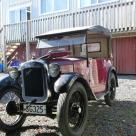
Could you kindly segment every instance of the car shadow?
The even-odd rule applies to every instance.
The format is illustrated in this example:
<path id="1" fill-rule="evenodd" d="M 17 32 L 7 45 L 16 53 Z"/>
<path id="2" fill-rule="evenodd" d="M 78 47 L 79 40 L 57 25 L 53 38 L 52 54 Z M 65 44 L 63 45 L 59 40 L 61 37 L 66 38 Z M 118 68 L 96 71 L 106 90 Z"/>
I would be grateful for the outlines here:
<path id="1" fill-rule="evenodd" d="M 49 133 L 45 133 L 37 134 L 34 136 L 59 136 L 61 135 L 51 132 Z"/>
<path id="2" fill-rule="evenodd" d="M 46 136 L 44 135 L 49 136 L 60 136 L 56 133 L 57 131 L 58 133 L 58 127 L 54 126 L 47 126 L 49 125 L 45 126 L 44 125 L 42 126 L 36 125 L 32 125 L 30 126 L 24 126 L 19 129 L 19 130 L 12 132 L 8 132 L 4 135 L 7 136 L 21 136 L 21 132 L 22 133 L 26 131 L 33 130 L 37 129 L 37 130 L 41 128 L 45 128 L 51 130 L 52 130 L 52 129 L 56 131 L 56 132 L 50 132 L 49 134 L 49 132 L 45 133 L 39 133 L 34 136 Z"/>
<path id="3" fill-rule="evenodd" d="M 136 102 L 132 101 L 115 101 L 111 107 L 107 106 L 101 99 L 101 101 L 95 102 L 89 102 L 88 106 L 89 114 L 87 124 L 83 135 L 81 136 L 135 136 L 136 132 Z M 49 126 L 48 124 L 46 125 L 37 125 L 25 126 L 18 130 L 12 133 L 6 133 L 6 136 L 19 136 L 24 134 L 30 135 L 30 131 L 36 130 L 34 135 L 37 136 L 60 136 L 58 127 L 56 126 Z"/>
<path id="4" fill-rule="evenodd" d="M 123 79 L 132 80 L 136 80 L 136 75 L 126 75 L 128 76 L 124 75 L 118 74 L 118 79 Z"/>
<path id="5" fill-rule="evenodd" d="M 27 126 L 21 127 L 21 128 L 17 130 L 12 132 L 11 130 L 11 132 L 7 132 L 6 135 L 7 136 L 20 136 L 20 133 L 27 131 L 25 130 L 33 129 L 37 129 L 41 126 L 35 125 L 31 125 L 33 126 Z"/>

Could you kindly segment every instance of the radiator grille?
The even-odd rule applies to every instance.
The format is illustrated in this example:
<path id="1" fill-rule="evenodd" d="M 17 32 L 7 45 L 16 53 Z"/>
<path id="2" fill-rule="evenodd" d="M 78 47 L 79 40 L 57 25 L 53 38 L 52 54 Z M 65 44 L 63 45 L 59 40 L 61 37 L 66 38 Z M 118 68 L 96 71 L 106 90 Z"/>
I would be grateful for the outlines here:
<path id="1" fill-rule="evenodd" d="M 24 86 L 25 92 L 25 96 L 34 97 L 42 97 L 44 94 L 44 78 L 43 73 L 41 68 L 26 68 L 28 69 L 24 69 L 23 72 Z"/>

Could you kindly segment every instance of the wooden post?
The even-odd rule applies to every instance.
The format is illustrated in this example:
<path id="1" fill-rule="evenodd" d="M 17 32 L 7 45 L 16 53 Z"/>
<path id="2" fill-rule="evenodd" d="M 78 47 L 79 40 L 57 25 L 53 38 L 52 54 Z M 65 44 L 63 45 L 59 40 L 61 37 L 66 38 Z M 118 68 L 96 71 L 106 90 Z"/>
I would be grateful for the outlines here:
<path id="1" fill-rule="evenodd" d="M 6 45 L 7 47 L 6 43 L 5 30 L 4 25 L 3 27 L 2 35 L 2 39 L 3 53 L 3 62 L 4 66 L 3 71 L 6 72 L 7 68 L 7 62 L 6 49 Z"/>
<path id="2" fill-rule="evenodd" d="M 30 46 L 28 36 L 29 36 L 28 33 L 28 20 L 26 23 L 26 59 L 27 61 L 30 60 Z"/>
<path id="3" fill-rule="evenodd" d="M 29 27 L 28 23 L 29 23 L 27 19 L 26 24 L 26 59 L 27 61 L 30 60 L 30 45 L 28 37 L 29 37 L 28 29 Z"/>
<path id="4" fill-rule="evenodd" d="M 29 29 L 30 25 L 29 27 L 29 21 L 27 20 L 31 20 L 30 19 L 28 15 L 29 12 L 29 15 L 31 11 L 30 8 L 26 8 L 26 17 L 27 15 L 26 22 L 26 59 L 27 61 L 31 59 L 30 50 L 29 36 Z"/>

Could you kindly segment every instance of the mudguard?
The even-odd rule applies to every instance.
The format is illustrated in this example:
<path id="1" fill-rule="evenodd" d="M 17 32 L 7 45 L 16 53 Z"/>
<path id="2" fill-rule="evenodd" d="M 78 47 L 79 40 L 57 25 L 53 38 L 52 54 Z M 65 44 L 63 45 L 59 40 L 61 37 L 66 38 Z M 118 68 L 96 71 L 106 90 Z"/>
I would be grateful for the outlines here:
<path id="1" fill-rule="evenodd" d="M 61 93 L 68 92 L 72 86 L 76 81 L 81 83 L 85 88 L 87 92 L 88 98 L 90 100 L 96 100 L 95 96 L 92 91 L 92 90 L 89 85 L 87 81 L 83 78 L 83 76 L 77 73 L 67 73 L 63 74 L 58 78 L 54 84 L 54 91 L 57 93 Z"/>
<path id="2" fill-rule="evenodd" d="M 19 87 L 16 82 L 16 81 L 11 78 L 11 76 L 10 78 L 8 74 L 3 74 L 5 75 L 0 76 L 0 91 L 9 87 L 12 87 L 19 88 Z"/>

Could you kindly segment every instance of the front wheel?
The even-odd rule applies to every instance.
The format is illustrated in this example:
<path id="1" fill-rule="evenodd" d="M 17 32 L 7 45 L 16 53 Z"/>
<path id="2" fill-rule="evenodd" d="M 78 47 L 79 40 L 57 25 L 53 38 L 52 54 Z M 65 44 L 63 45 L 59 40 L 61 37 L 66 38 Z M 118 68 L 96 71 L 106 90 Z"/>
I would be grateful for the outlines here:
<path id="1" fill-rule="evenodd" d="M 88 112 L 88 101 L 86 91 L 84 87 L 81 83 L 76 82 L 69 91 L 70 92 L 66 93 L 60 94 L 58 101 L 57 108 L 57 115 L 58 123 L 61 133 L 65 136 L 81 136 L 85 128 L 86 120 L 87 122 Z"/>
<path id="2" fill-rule="evenodd" d="M 8 112 L 9 107 L 10 109 L 11 113 L 13 109 L 8 106 L 11 101 L 12 104 L 12 102 L 16 103 L 16 104 L 21 102 L 22 98 L 20 92 L 21 94 L 21 91 L 16 89 L 10 88 L 7 89 L 3 90 L 0 93 L 0 129 L 3 131 L 12 131 L 17 129 L 21 127 L 23 124 L 26 118 L 26 116 L 22 114 L 10 114 L 10 112 Z"/>

